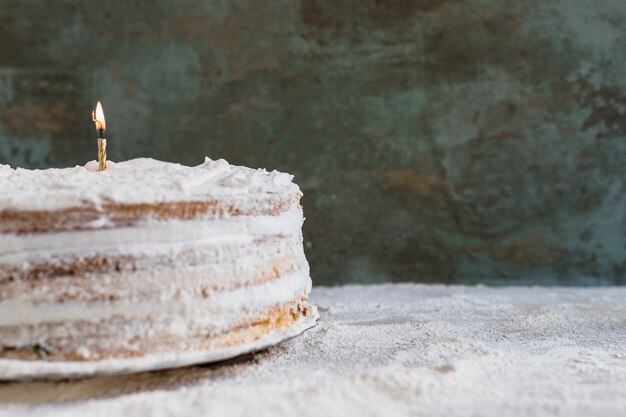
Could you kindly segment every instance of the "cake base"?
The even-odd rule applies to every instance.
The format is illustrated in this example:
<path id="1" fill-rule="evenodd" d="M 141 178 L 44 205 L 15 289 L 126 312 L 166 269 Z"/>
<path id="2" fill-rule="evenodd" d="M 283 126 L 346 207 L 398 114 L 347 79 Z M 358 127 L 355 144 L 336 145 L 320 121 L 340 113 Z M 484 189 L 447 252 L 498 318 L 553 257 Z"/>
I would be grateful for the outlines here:
<path id="1" fill-rule="evenodd" d="M 61 379 L 76 378 L 100 375 L 131 373 L 160 370 L 221 361 L 264 349 L 296 336 L 313 327 L 318 319 L 319 315 L 315 306 L 311 306 L 310 315 L 302 316 L 287 325 L 276 328 L 256 338 L 232 346 L 196 351 L 153 354 L 137 357 L 106 359 L 94 361 L 51 361 L 8 359 L 0 359 L 0 381 L 36 379 Z"/>

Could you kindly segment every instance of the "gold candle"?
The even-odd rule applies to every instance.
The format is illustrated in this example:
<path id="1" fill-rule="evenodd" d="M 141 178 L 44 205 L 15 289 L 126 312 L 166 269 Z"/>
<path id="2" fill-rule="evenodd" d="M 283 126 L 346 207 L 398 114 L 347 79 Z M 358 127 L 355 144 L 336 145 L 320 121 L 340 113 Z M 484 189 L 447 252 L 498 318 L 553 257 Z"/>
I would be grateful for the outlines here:
<path id="1" fill-rule="evenodd" d="M 96 107 L 95 111 L 92 111 L 92 120 L 94 121 L 96 128 L 99 132 L 99 137 L 97 141 L 98 145 L 98 161 L 99 171 L 103 171 L 107 169 L 106 143 L 106 139 L 103 134 L 106 127 L 105 119 L 103 109 L 100 101 L 98 101 Z"/>
<path id="2" fill-rule="evenodd" d="M 107 163 L 106 158 L 107 160 L 106 151 L 106 139 L 102 137 L 98 137 L 98 162 L 99 166 L 98 170 L 103 171 L 107 169 Z"/>

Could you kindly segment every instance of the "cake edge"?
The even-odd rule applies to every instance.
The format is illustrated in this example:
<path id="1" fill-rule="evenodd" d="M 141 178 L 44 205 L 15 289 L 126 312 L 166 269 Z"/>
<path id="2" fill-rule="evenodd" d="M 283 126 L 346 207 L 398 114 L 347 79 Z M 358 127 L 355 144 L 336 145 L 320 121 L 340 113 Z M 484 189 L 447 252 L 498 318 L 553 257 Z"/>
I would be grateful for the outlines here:
<path id="1" fill-rule="evenodd" d="M 151 354 L 138 357 L 128 358 L 104 359 L 96 361 L 56 361 L 52 362 L 36 360 L 0 359 L 0 381 L 45 379 L 52 380 L 144 372 L 170 369 L 187 366 L 225 361 L 249 353 L 257 352 L 293 338 L 314 327 L 320 317 L 317 307 L 308 301 L 303 304 L 310 309 L 310 314 L 305 316 L 301 315 L 295 320 L 286 325 L 273 329 L 250 341 L 221 348 L 210 348 L 200 351 L 174 352 Z"/>

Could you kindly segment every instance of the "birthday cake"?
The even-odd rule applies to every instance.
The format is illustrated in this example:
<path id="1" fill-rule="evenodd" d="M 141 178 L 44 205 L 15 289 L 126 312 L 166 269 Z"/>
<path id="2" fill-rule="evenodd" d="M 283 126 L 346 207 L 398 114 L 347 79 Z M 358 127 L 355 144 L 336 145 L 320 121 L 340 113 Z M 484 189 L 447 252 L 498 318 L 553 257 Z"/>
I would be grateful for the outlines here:
<path id="1" fill-rule="evenodd" d="M 216 351 L 241 353 L 237 346 L 265 346 L 254 343 L 276 332 L 290 337 L 313 325 L 318 313 L 306 300 L 312 285 L 302 243 L 303 213 L 299 201 L 302 194 L 290 175 L 230 165 L 226 161 L 206 159 L 202 165 L 191 167 L 149 159 L 137 159 L 110 165 L 106 171 L 97 172 L 92 165 L 63 169 L 29 170 L 0 165 L 0 361 L 88 363 L 111 360 L 150 358 L 152 366 L 162 357 L 173 363 L 187 352 L 196 354 Z M 223 359 L 230 354 L 205 357 Z"/>

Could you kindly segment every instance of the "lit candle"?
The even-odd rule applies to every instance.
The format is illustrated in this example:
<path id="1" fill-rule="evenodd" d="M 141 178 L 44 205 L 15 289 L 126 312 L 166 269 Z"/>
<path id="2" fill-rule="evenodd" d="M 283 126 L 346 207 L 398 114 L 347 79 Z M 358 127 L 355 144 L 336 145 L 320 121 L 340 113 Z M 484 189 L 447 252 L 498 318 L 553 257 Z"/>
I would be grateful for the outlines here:
<path id="1" fill-rule="evenodd" d="M 103 171 L 107 169 L 106 144 L 106 140 L 103 135 L 104 130 L 106 129 L 106 125 L 105 120 L 103 109 L 100 101 L 98 101 L 96 107 L 95 111 L 92 111 L 92 118 L 95 124 L 96 128 L 99 132 L 98 143 L 98 170 Z"/>

